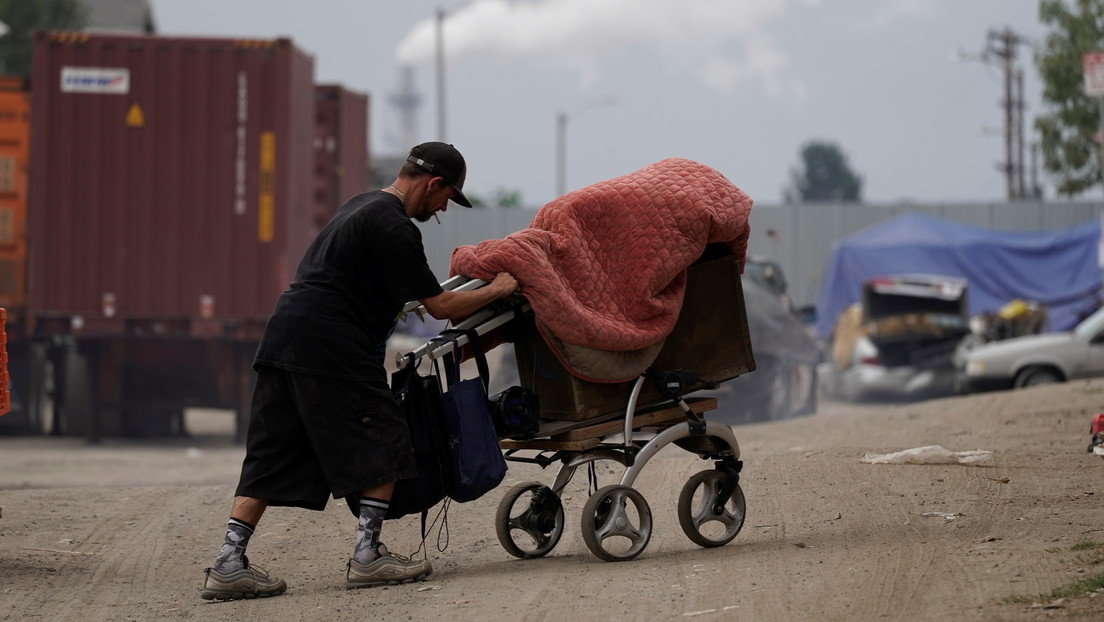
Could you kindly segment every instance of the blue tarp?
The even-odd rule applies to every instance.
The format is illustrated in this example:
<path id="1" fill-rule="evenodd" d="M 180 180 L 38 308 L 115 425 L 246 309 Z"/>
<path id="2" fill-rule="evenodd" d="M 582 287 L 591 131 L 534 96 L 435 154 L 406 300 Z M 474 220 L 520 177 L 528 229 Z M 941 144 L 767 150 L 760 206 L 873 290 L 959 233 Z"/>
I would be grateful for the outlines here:
<path id="1" fill-rule="evenodd" d="M 825 270 L 817 305 L 817 332 L 822 339 L 829 335 L 840 312 L 861 299 L 862 284 L 870 278 L 900 274 L 931 274 L 965 278 L 968 282 L 969 311 L 971 315 L 995 311 L 1015 298 L 1042 303 L 1047 308 L 1050 330 L 1060 331 L 1072 328 L 1083 315 L 1096 309 L 1100 305 L 1101 271 L 1098 256 L 1101 234 L 1101 221 L 1095 220 L 1062 230 L 1039 232 L 1008 232 L 954 222 L 911 212 L 867 228 L 836 242 Z"/>

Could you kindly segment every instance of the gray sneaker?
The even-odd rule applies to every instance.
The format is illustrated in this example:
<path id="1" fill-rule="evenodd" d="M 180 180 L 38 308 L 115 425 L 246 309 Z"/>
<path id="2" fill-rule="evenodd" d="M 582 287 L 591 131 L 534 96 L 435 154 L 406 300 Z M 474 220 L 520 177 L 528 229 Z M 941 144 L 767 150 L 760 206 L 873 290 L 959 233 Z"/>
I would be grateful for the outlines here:
<path id="1" fill-rule="evenodd" d="M 248 599 L 278 595 L 286 592 L 287 586 L 284 580 L 272 577 L 263 569 L 253 564 L 239 570 L 227 573 L 223 573 L 211 568 L 205 569 L 205 580 L 201 595 L 201 599 L 212 600 L 225 600 Z"/>
<path id="2" fill-rule="evenodd" d="M 366 564 L 362 564 L 352 559 L 348 562 L 346 589 L 353 589 L 386 585 L 394 585 L 424 580 L 432 573 L 431 565 L 428 559 L 416 560 L 390 552 L 381 543 L 378 549 L 380 557 Z"/>

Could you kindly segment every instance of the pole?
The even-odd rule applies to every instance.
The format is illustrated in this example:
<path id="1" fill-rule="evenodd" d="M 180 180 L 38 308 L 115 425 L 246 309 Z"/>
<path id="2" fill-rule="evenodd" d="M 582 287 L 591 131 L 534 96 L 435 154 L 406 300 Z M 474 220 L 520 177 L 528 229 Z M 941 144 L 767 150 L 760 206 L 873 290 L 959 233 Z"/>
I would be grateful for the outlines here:
<path id="1" fill-rule="evenodd" d="M 556 196 L 559 197 L 566 193 L 566 135 L 567 113 L 560 110 L 556 117 Z"/>
<path id="2" fill-rule="evenodd" d="M 1001 32 L 991 30 L 988 34 L 987 54 L 992 54 L 1000 59 L 1004 82 L 1004 97 L 1002 102 L 1005 120 L 1004 136 L 1005 142 L 1005 160 L 999 168 L 1006 174 L 1006 193 L 1008 200 L 1017 199 L 1017 170 L 1014 126 L 1016 117 L 1016 104 L 1014 90 L 1016 45 L 1022 41 L 1011 29 L 1007 27 Z M 1022 159 L 1020 163 L 1022 169 Z"/>
<path id="3" fill-rule="evenodd" d="M 1016 172 L 1018 188 L 1018 197 L 1022 199 L 1028 197 L 1026 186 L 1026 146 L 1024 140 L 1025 108 L 1024 93 L 1024 76 L 1022 68 L 1017 68 L 1015 73 L 1016 81 L 1016 104 L 1017 122 L 1016 126 L 1017 132 L 1017 153 Z"/>
<path id="4" fill-rule="evenodd" d="M 556 191 L 558 197 L 566 193 L 566 129 L 568 120 L 596 106 L 612 104 L 615 100 L 614 96 L 608 95 L 604 97 L 584 102 L 571 112 L 559 111 L 556 117 Z"/>
<path id="5" fill-rule="evenodd" d="M 1030 168 L 1031 190 L 1030 197 L 1036 199 L 1041 199 L 1041 189 L 1038 180 L 1038 154 L 1039 144 L 1037 141 L 1032 143 L 1031 148 L 1031 161 Z"/>
<path id="6" fill-rule="evenodd" d="M 1006 29 L 1003 35 L 1004 44 L 1003 65 L 1005 96 L 1004 106 L 1005 110 L 1005 158 L 1007 198 L 1011 200 L 1015 198 L 1015 184 L 1013 134 L 1014 115 L 1012 58 L 1011 31 Z"/>
<path id="7" fill-rule="evenodd" d="M 1100 129 L 1100 135 L 1101 139 L 1098 144 L 1098 163 L 1101 169 L 1101 175 L 1102 189 L 1104 189 L 1104 95 L 1097 99 L 1099 103 Z"/>
<path id="8" fill-rule="evenodd" d="M 447 142 L 445 111 L 445 64 L 444 41 L 444 32 L 445 10 L 439 7 L 436 13 L 436 65 L 437 99 L 438 141 Z"/>

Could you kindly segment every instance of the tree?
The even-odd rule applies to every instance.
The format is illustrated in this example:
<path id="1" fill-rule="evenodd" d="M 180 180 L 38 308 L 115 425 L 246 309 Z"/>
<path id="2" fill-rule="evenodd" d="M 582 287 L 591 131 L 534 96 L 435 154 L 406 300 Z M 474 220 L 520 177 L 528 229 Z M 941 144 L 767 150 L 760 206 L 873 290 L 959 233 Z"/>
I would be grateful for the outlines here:
<path id="1" fill-rule="evenodd" d="M 795 169 L 791 171 L 792 187 L 783 191 L 786 202 L 848 201 L 859 202 L 861 198 L 862 179 L 852 171 L 845 155 L 836 144 L 822 141 L 812 141 L 805 144 L 801 152 L 803 169 Z"/>
<path id="2" fill-rule="evenodd" d="M 0 0 L 0 20 L 8 26 L 9 30 L 8 34 L 0 38 L 0 73 L 8 75 L 26 75 L 30 74 L 31 50 L 31 33 L 35 30 L 64 29 L 82 29 L 86 22 L 86 9 L 80 0 Z"/>
<path id="3" fill-rule="evenodd" d="M 484 207 L 489 205 L 493 205 L 504 208 L 512 208 L 522 206 L 521 192 L 517 190 L 500 187 L 494 191 L 493 196 L 489 199 L 482 196 L 469 193 L 466 194 L 474 207 Z"/>
<path id="4" fill-rule="evenodd" d="M 1086 52 L 1104 50 L 1104 3 L 1099 0 L 1076 0 L 1075 10 L 1070 10 L 1063 0 L 1041 0 L 1039 7 L 1040 22 L 1052 28 L 1035 59 L 1043 84 L 1042 102 L 1046 112 L 1035 119 L 1035 128 L 1039 132 L 1043 169 L 1052 175 L 1058 193 L 1073 196 L 1101 182 L 1101 151 L 1096 136 L 1101 126 L 1099 102 L 1083 92 L 1082 56 Z"/>

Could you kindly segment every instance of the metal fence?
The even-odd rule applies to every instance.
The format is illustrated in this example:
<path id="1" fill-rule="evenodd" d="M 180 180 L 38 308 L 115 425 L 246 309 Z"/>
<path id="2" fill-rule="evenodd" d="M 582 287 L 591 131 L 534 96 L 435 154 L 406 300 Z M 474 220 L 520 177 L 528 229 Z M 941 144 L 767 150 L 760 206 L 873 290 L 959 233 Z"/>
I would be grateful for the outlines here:
<path id="1" fill-rule="evenodd" d="M 1009 231 L 1045 231 L 1065 228 L 1101 217 L 1104 205 L 1098 202 L 1051 202 L 1020 201 L 1003 203 L 967 204 L 921 204 L 905 203 L 889 205 L 847 204 L 756 204 L 750 215 L 751 235 L 748 252 L 772 258 L 781 265 L 789 281 L 791 298 L 796 306 L 812 305 L 816 300 L 824 268 L 836 241 L 860 230 L 910 211 L 922 213 L 949 220 Z M 447 275 L 451 252 L 456 247 L 502 237 L 527 227 L 536 213 L 535 209 L 490 207 L 471 209 L 453 207 L 443 216 L 441 226 L 432 221 L 421 226 L 429 264 L 442 281 Z"/>

